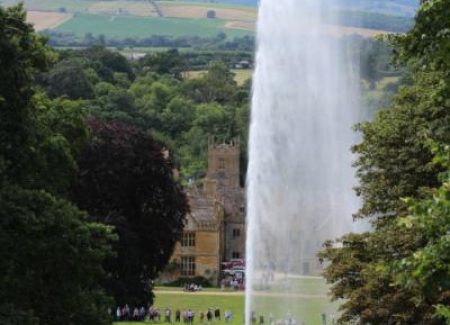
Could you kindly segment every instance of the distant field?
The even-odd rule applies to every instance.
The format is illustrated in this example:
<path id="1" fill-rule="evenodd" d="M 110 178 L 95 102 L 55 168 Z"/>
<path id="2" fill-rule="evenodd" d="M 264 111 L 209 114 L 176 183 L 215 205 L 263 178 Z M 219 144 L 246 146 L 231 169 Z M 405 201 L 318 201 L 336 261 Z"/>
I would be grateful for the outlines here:
<path id="1" fill-rule="evenodd" d="M 257 18 L 257 13 L 256 8 L 235 6 L 236 7 L 213 4 L 194 3 L 172 2 L 159 2 L 159 6 L 164 16 L 164 17 L 181 18 L 199 18 L 206 19 L 208 10 L 214 10 L 216 14 L 216 19 L 220 19 L 226 21 L 224 26 L 225 28 L 243 30 L 254 31 Z"/>
<path id="2" fill-rule="evenodd" d="M 376 83 L 374 89 L 370 89 L 368 88 L 368 84 L 366 82 L 364 85 L 366 89 L 364 89 L 365 94 L 366 94 L 372 98 L 379 100 L 381 100 L 386 94 L 385 87 L 392 83 L 396 83 L 399 81 L 400 77 L 396 76 L 388 76 L 390 77 L 385 77 Z"/>
<path id="3" fill-rule="evenodd" d="M 70 32 L 82 37 L 87 33 L 91 33 L 96 36 L 102 34 L 108 37 L 116 37 L 120 38 L 133 37 L 142 38 L 149 37 L 153 35 L 180 36 L 189 36 L 212 37 L 223 31 L 230 37 L 248 35 L 249 32 L 234 30 L 224 30 L 224 21 L 218 20 L 196 19 L 171 19 L 152 17 L 145 17 L 111 16 L 87 14 L 76 14 L 74 18 L 55 29 L 62 32 Z"/>
<path id="4" fill-rule="evenodd" d="M 157 17 L 157 14 L 153 6 L 147 1 L 123 1 L 102 1 L 94 2 L 88 9 L 88 13 L 98 13 L 116 15 L 129 15 L 142 16 Z"/>
<path id="5" fill-rule="evenodd" d="M 252 22 L 246 21 L 230 21 L 225 24 L 226 29 L 227 28 L 234 29 L 248 30 L 251 31 L 255 31 L 256 29 L 256 21 Z"/>
<path id="6" fill-rule="evenodd" d="M 349 35 L 355 35 L 353 34 L 359 35 L 365 37 L 373 37 L 382 34 L 387 34 L 391 32 L 389 32 L 381 30 L 364 28 L 352 27 L 340 26 L 332 25 L 328 25 L 326 29 L 326 33 L 330 35 L 336 36 Z"/>
<path id="7" fill-rule="evenodd" d="M 155 35 L 174 36 L 191 36 L 210 37 L 224 31 L 229 37 L 248 35 L 254 35 L 257 17 L 257 10 L 255 6 L 246 6 L 242 4 L 254 4 L 254 0 L 224 0 L 156 1 L 165 19 L 158 18 L 154 6 L 148 1 L 126 0 L 23 0 L 28 10 L 35 11 L 70 13 L 74 14 L 74 18 L 67 21 L 69 16 L 55 16 L 44 14 L 34 14 L 30 19 L 39 31 L 48 28 L 75 34 L 82 38 L 87 32 L 96 35 L 102 34 L 109 38 L 120 37 L 141 38 Z M 342 16 L 339 24 L 347 27 L 335 27 L 339 23 L 335 20 L 329 20 L 330 27 L 326 32 L 332 35 L 341 35 L 356 34 L 366 37 L 372 37 L 386 31 L 405 32 L 409 27 L 413 20 L 403 17 L 389 16 L 371 12 L 380 8 L 379 0 L 374 0 L 378 5 L 370 5 L 370 1 L 362 0 L 361 5 L 355 8 L 362 10 L 371 10 L 368 12 L 347 10 L 341 11 L 355 5 L 353 0 L 347 0 L 346 5 L 342 3 L 339 9 Z M 1 5 L 11 5 L 21 2 L 21 0 L 0 0 Z M 215 10 L 217 19 L 211 19 L 206 18 L 208 10 Z"/>
<path id="8" fill-rule="evenodd" d="M 23 2 L 28 10 L 36 10 L 53 11 L 57 11 L 63 8 L 71 12 L 79 12 L 86 11 L 88 7 L 90 7 L 93 3 L 93 1 L 87 0 L 2 0 L 3 5 L 13 5 L 18 3 Z"/>
<path id="9" fill-rule="evenodd" d="M 196 5 L 209 7 L 214 8 L 229 8 L 238 9 L 251 10 L 256 11 L 257 7 L 252 5 L 226 0 L 227 1 L 209 0 L 202 1 L 192 0 L 156 0 L 156 3 L 160 5 L 168 4 L 191 5 Z"/>
<path id="10" fill-rule="evenodd" d="M 54 28 L 64 23 L 72 18 L 72 14 L 52 12 L 32 11 L 27 11 L 27 21 L 34 25 L 35 30 L 40 31 L 42 30 Z"/>
<path id="11" fill-rule="evenodd" d="M 202 4 L 186 4 L 174 2 L 161 2 L 159 5 L 165 17 L 186 18 L 206 18 L 208 10 L 214 10 L 218 19 L 228 20 L 249 21 L 256 21 L 257 17 L 257 11 L 253 8 L 249 8 L 239 7 L 235 8 L 218 6 L 209 4 L 208 5 Z"/>
<path id="12" fill-rule="evenodd" d="M 335 36 L 352 35 L 356 34 L 365 37 L 373 37 L 377 35 L 391 33 L 383 30 L 353 27 L 340 26 L 336 25 L 327 25 L 325 29 L 325 33 L 329 35 Z M 230 21 L 225 24 L 226 28 L 251 31 L 255 31 L 256 27 L 256 22 L 236 21 Z"/>
<path id="13" fill-rule="evenodd" d="M 235 79 L 239 86 L 243 84 L 248 80 L 252 78 L 253 70 L 249 69 L 240 69 L 238 70 L 232 70 L 233 73 L 235 73 Z"/>
<path id="14" fill-rule="evenodd" d="M 235 75 L 234 79 L 238 84 L 239 85 L 243 85 L 246 81 L 252 77 L 253 70 L 249 69 L 233 69 L 231 70 Z M 207 71 L 203 70 L 199 70 L 201 71 L 189 71 L 185 72 L 185 76 L 189 79 L 195 79 L 200 77 L 206 73 Z"/>

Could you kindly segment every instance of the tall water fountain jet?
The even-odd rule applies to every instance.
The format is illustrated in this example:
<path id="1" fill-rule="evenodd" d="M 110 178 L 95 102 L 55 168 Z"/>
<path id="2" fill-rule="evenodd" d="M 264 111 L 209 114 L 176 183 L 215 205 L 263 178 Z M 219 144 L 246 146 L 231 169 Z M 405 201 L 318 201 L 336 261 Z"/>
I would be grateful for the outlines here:
<path id="1" fill-rule="evenodd" d="M 317 254 L 325 240 L 334 238 L 355 230 L 351 215 L 358 209 L 358 201 L 352 189 L 355 184 L 354 172 L 351 167 L 353 158 L 349 148 L 358 140 L 351 127 L 358 121 L 359 102 L 358 91 L 359 75 L 347 46 L 324 21 L 336 20 L 331 9 L 335 0 L 261 0 L 259 11 L 256 66 L 254 82 L 249 149 L 249 162 L 247 184 L 247 207 L 248 211 L 246 293 L 246 323 L 250 324 L 253 311 L 258 319 L 260 314 L 264 314 L 266 319 L 297 319 L 297 324 L 305 317 L 295 298 L 313 296 L 310 292 L 303 296 L 301 285 L 305 276 L 320 275 L 320 266 Z M 320 310 L 317 320 L 313 325 L 320 324 Z M 267 297 L 278 297 L 268 302 Z"/>

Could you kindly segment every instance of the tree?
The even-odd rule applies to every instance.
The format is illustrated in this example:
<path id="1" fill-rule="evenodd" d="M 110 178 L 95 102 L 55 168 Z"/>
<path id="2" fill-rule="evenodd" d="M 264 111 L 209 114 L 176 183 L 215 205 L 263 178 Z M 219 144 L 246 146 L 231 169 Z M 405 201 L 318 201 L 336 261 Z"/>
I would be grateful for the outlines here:
<path id="1" fill-rule="evenodd" d="M 440 97 L 445 96 L 447 86 L 442 83 L 443 74 L 439 72 L 414 73 L 412 86 L 403 87 L 393 101 L 390 109 L 380 111 L 372 122 L 363 122 L 355 128 L 363 134 L 363 141 L 354 147 L 354 151 L 359 155 L 356 165 L 360 183 L 357 189 L 357 194 L 363 198 L 363 205 L 356 216 L 362 218 L 369 218 L 375 216 L 380 220 L 384 217 L 394 216 L 406 208 L 401 198 L 427 195 L 427 188 L 434 188 L 439 185 L 438 174 L 442 171 L 441 167 L 432 164 L 433 155 L 429 148 L 424 145 L 428 138 L 440 143 L 448 143 L 450 139 L 450 115 L 447 108 L 440 103 Z"/>
<path id="2" fill-rule="evenodd" d="M 211 102 L 224 103 L 229 102 L 237 91 L 237 84 L 234 79 L 234 75 L 222 61 L 214 61 L 209 65 L 207 73 L 201 78 L 192 80 L 186 84 L 185 89 L 186 94 L 192 98 L 196 103 L 207 103 Z"/>
<path id="3" fill-rule="evenodd" d="M 177 49 L 172 49 L 165 52 L 158 52 L 147 56 L 142 60 L 144 65 L 149 67 L 153 71 L 159 74 L 166 74 L 171 75 L 177 79 L 181 79 L 181 73 L 186 70 L 186 66 L 184 61 Z"/>
<path id="4" fill-rule="evenodd" d="M 22 6 L 18 6 L 5 9 L 0 6 L 0 80 L 3 80 L 0 84 L 0 173 L 2 180 L 9 178 L 24 181 L 30 166 L 28 164 L 32 150 L 33 135 L 31 131 L 33 123 L 33 116 L 29 114 L 33 92 L 31 85 L 34 74 L 46 68 L 49 64 L 52 57 L 44 46 L 44 41 L 34 33 L 31 25 L 25 23 L 25 13 Z"/>
<path id="5" fill-rule="evenodd" d="M 450 62 L 450 37 L 449 33 L 450 23 L 448 19 L 450 12 L 449 0 L 435 0 L 433 1 L 424 1 L 417 15 L 414 26 L 410 32 L 401 37 L 391 38 L 396 46 L 400 60 L 407 61 L 416 60 L 418 66 L 428 70 L 430 69 L 437 70 L 448 73 Z"/>
<path id="6" fill-rule="evenodd" d="M 350 234 L 340 239 L 337 243 L 327 242 L 321 257 L 330 262 L 323 275 L 333 284 L 331 291 L 334 299 L 343 299 L 341 322 L 355 321 L 360 324 L 444 324 L 445 320 L 436 314 L 435 304 L 449 302 L 440 294 L 446 290 L 444 286 L 432 295 L 427 291 L 432 288 L 413 284 L 414 278 L 402 283 L 398 276 L 400 268 L 398 262 L 406 263 L 405 274 L 412 275 L 411 260 L 427 246 L 428 240 L 418 227 L 399 227 L 399 219 L 409 214 L 412 205 L 403 199 L 409 197 L 420 206 L 430 206 L 430 197 L 440 185 L 440 175 L 446 168 L 433 162 L 434 153 L 428 144 L 430 140 L 440 145 L 450 145 L 450 97 L 448 51 L 440 51 L 446 48 L 450 36 L 446 31 L 449 27 L 448 14 L 449 0 L 428 1 L 419 11 L 414 28 L 404 36 L 396 36 L 393 40 L 398 61 L 406 65 L 411 75 L 411 84 L 402 88 L 392 102 L 391 107 L 378 113 L 373 121 L 356 126 L 363 136 L 362 142 L 353 148 L 358 155 L 356 165 L 360 184 L 356 190 L 363 200 L 362 208 L 357 212 L 356 217 L 371 219 L 373 232 L 361 234 Z M 428 279 L 419 270 L 416 274 L 423 281 L 440 283 L 439 271 Z M 445 309 L 440 309 L 441 313 L 445 315 Z"/>
<path id="7" fill-rule="evenodd" d="M 49 100 L 43 93 L 38 93 L 33 97 L 35 121 L 36 124 L 34 134 L 35 139 L 34 150 L 32 156 L 32 162 L 33 166 L 28 177 L 28 186 L 37 189 L 44 189 L 48 192 L 58 196 L 62 196 L 67 197 L 69 187 L 74 180 L 78 167 L 76 161 L 82 150 L 86 144 L 88 139 L 88 131 L 84 123 L 87 113 L 81 102 L 64 99 Z"/>
<path id="8" fill-rule="evenodd" d="M 106 324 L 111 320 L 105 311 L 110 302 L 97 283 L 103 278 L 102 261 L 111 254 L 112 228 L 87 221 L 85 214 L 72 204 L 63 198 L 71 181 L 71 175 L 76 169 L 76 156 L 84 142 L 86 130 L 82 122 L 83 116 L 77 104 L 65 101 L 51 101 L 42 94 L 36 94 L 33 81 L 36 74 L 46 68 L 53 59 L 53 55 L 45 46 L 44 40 L 35 34 L 31 26 L 25 22 L 25 12 L 22 5 L 6 9 L 0 7 L 0 87 L 0 246 L 0 324 L 44 324 L 48 325 L 67 324 Z"/>
<path id="9" fill-rule="evenodd" d="M 172 99 L 167 105 L 161 114 L 162 129 L 169 134 L 172 138 L 179 137 L 182 133 L 186 131 L 190 128 L 195 117 L 195 110 L 191 101 L 187 100 L 181 96 L 177 96 Z"/>
<path id="10" fill-rule="evenodd" d="M 124 56 L 117 52 L 113 52 L 109 50 L 102 46 L 95 46 L 85 50 L 81 52 L 82 56 L 90 59 L 91 61 L 100 63 L 104 67 L 108 69 L 113 72 L 123 73 L 127 75 L 130 80 L 134 80 L 134 74 L 131 67 L 130 63 Z M 99 36 L 100 40 L 102 39 L 102 35 Z M 104 35 L 103 40 L 104 42 Z"/>
<path id="11" fill-rule="evenodd" d="M 404 258 L 393 263 L 392 269 L 396 274 L 395 278 L 397 284 L 404 288 L 415 291 L 420 293 L 420 298 L 428 304 L 436 308 L 430 317 L 432 321 L 443 323 L 445 318 L 447 325 L 450 320 L 450 235 L 450 155 L 449 146 L 434 148 L 435 155 L 434 163 L 445 166 L 448 172 L 442 174 L 443 184 L 433 193 L 433 197 L 422 200 L 409 199 L 405 201 L 409 207 L 410 214 L 400 219 L 398 223 L 399 228 L 415 233 L 421 243 L 418 249 Z"/>
<path id="12" fill-rule="evenodd" d="M 138 110 L 137 104 L 133 92 L 121 88 L 106 82 L 99 82 L 95 87 L 96 98 L 86 103 L 91 117 L 107 120 L 118 120 L 142 129 L 149 129 L 154 123 L 148 115 Z"/>
<path id="13" fill-rule="evenodd" d="M 0 261 L 0 306 L 12 305 L 9 317 L 3 320 L 13 319 L 24 312 L 30 315 L 24 319 L 36 319 L 41 324 L 49 325 L 72 324 L 110 324 L 110 317 L 106 312 L 112 301 L 106 297 L 98 283 L 104 275 L 101 265 L 104 259 L 112 254 L 110 243 L 115 237 L 112 232 L 112 228 L 99 224 L 88 222 L 85 214 L 66 201 L 39 190 L 25 190 L 13 185 L 4 185 L 0 191 L 0 243 L 2 250 Z"/>
<path id="14" fill-rule="evenodd" d="M 208 10 L 207 13 L 206 17 L 209 19 L 215 19 L 217 17 L 216 12 L 215 10 Z"/>
<path id="15" fill-rule="evenodd" d="M 50 97 L 54 98 L 59 97 L 65 97 L 71 99 L 90 99 L 94 97 L 94 91 L 93 86 L 84 70 L 84 62 L 79 59 L 66 59 L 56 64 L 49 73 L 43 76 L 43 81 L 46 90 Z"/>
<path id="16" fill-rule="evenodd" d="M 89 123 L 93 136 L 80 161 L 79 178 L 73 189 L 74 197 L 79 206 L 87 211 L 93 220 L 116 226 L 120 241 L 114 247 L 117 254 L 115 258 L 109 260 L 105 266 L 110 276 L 105 286 L 114 296 L 117 303 L 143 304 L 150 302 L 152 298 L 150 282 L 168 262 L 176 242 L 182 233 L 184 217 L 188 211 L 187 201 L 182 189 L 174 179 L 170 162 L 164 155 L 163 147 L 143 132 L 119 122 L 104 122 L 92 119 Z"/>

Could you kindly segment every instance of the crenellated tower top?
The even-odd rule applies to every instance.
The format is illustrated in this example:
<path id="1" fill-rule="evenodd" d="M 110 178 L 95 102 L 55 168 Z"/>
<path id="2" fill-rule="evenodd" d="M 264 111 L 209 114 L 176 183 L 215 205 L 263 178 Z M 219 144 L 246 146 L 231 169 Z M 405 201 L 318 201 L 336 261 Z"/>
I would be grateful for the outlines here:
<path id="1" fill-rule="evenodd" d="M 208 166 L 207 179 L 216 181 L 219 189 L 234 189 L 239 188 L 240 158 L 240 142 L 237 138 L 227 142 L 217 143 L 214 137 L 210 136 L 208 139 Z"/>

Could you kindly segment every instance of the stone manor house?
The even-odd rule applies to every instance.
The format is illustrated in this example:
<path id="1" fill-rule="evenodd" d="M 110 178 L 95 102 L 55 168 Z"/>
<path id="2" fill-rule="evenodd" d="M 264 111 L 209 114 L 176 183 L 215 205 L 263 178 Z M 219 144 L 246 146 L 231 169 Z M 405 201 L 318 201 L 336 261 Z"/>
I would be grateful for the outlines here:
<path id="1" fill-rule="evenodd" d="M 187 191 L 191 212 L 187 216 L 183 236 L 181 242 L 177 243 L 174 253 L 171 259 L 170 267 L 160 279 L 165 280 L 172 280 L 182 277 L 202 276 L 217 284 L 221 268 L 221 263 L 233 259 L 245 259 L 245 203 L 244 190 L 239 183 L 240 171 L 239 165 L 240 157 L 240 144 L 238 140 L 219 144 L 211 137 L 208 141 L 208 171 L 201 187 L 193 181 L 190 182 Z"/>

